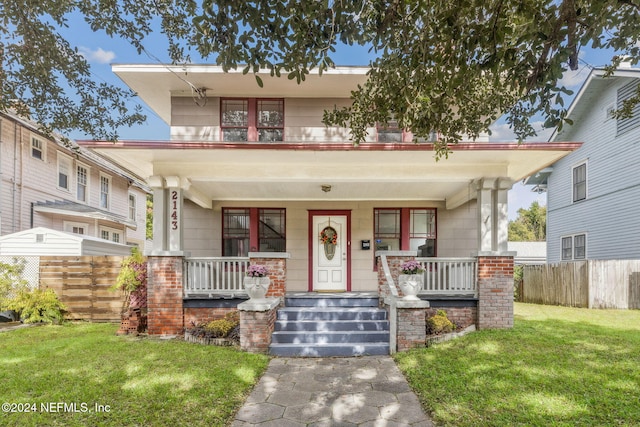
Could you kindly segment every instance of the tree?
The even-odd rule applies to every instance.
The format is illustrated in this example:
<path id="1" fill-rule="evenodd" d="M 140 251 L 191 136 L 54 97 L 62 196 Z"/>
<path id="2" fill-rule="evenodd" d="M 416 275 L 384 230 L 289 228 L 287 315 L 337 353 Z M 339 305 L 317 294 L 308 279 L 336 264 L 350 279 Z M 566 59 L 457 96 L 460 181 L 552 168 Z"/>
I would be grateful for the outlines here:
<path id="1" fill-rule="evenodd" d="M 509 221 L 508 230 L 508 241 L 546 241 L 546 206 L 540 206 L 538 202 L 534 201 L 528 209 L 519 208 L 517 220 Z"/>
<path id="2" fill-rule="evenodd" d="M 301 83 L 310 72 L 323 72 L 334 66 L 331 56 L 340 44 L 368 46 L 375 55 L 367 82 L 352 94 L 353 106 L 325 112 L 325 124 L 349 126 L 354 144 L 363 141 L 368 127 L 395 119 L 400 126 L 425 139 L 435 129 L 441 134 L 436 146 L 439 155 L 447 155 L 449 145 L 484 132 L 497 117 L 507 112 L 507 121 L 521 140 L 536 134 L 529 120 L 536 114 L 544 115 L 546 127 L 562 126 L 566 116 L 563 95 L 571 92 L 558 84 L 565 70 L 577 68 L 580 49 L 586 46 L 610 49 L 616 53 L 608 70 L 613 71 L 626 56 L 635 65 L 640 57 L 640 3 L 636 0 L 469 0 L 465 2 L 338 0 L 301 1 L 283 0 L 260 0 L 248 2 L 233 0 L 65 0 L 6 0 L 0 3 L 2 67 L 0 73 L 3 83 L 0 111 L 12 107 L 30 111 L 36 120 L 62 132 L 76 127 L 98 138 L 117 138 L 114 128 L 144 120 L 138 109 L 129 113 L 123 100 L 132 94 L 112 86 L 92 82 L 86 60 L 57 33 L 56 27 L 64 26 L 69 13 L 81 13 L 92 29 L 127 40 L 142 53 L 146 36 L 157 30 L 166 35 L 168 52 L 174 63 L 189 62 L 194 54 L 204 61 L 214 61 L 228 70 L 242 66 L 245 73 L 254 73 L 259 86 L 265 75 L 282 75 Z M 630 106 L 640 101 L 640 90 L 617 114 L 630 115 Z M 78 102 L 67 96 L 63 83 L 78 94 Z"/>

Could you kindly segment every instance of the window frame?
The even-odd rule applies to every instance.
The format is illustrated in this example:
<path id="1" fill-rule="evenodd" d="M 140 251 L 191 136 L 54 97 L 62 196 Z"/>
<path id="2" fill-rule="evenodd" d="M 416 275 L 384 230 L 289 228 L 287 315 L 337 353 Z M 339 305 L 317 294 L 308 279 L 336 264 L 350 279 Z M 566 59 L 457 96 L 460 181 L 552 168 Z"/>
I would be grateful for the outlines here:
<path id="1" fill-rule="evenodd" d="M 46 157 L 46 142 L 42 139 L 32 135 L 31 138 L 31 158 L 45 162 Z M 39 153 L 38 157 L 33 154 L 37 152 Z M 41 145 L 38 148 L 37 144 Z"/>
<path id="2" fill-rule="evenodd" d="M 572 166 L 571 171 L 571 185 L 572 203 L 580 202 L 588 199 L 588 162 L 584 160 Z M 576 182 L 576 173 L 578 169 L 584 167 L 584 180 Z M 578 186 L 582 184 L 585 188 L 582 190 L 584 194 L 581 198 L 579 192 L 581 190 Z"/>
<path id="3" fill-rule="evenodd" d="M 403 143 L 409 141 L 409 133 L 403 129 L 399 127 L 397 120 L 391 120 L 389 124 L 376 123 L 376 141 L 380 143 L 385 143 L 389 144 L 398 143 Z M 381 130 L 383 135 L 386 132 L 396 132 L 400 134 L 400 141 L 395 141 L 381 140 Z M 396 125 L 392 125 L 393 122 Z"/>
<path id="4" fill-rule="evenodd" d="M 283 247 L 281 251 L 272 251 L 275 253 L 282 253 L 286 252 L 287 239 L 286 234 L 286 208 L 274 207 L 248 208 L 244 207 L 223 207 L 221 218 L 222 256 L 239 257 L 248 256 L 249 252 L 266 252 L 260 247 L 261 240 L 266 239 L 262 235 L 262 229 L 260 222 L 265 211 L 280 211 L 284 230 L 282 234 Z M 247 236 L 234 236 L 228 233 L 226 226 L 226 214 L 231 211 L 244 211 L 248 219 L 246 224 L 247 230 Z M 247 254 L 231 253 L 227 253 L 227 245 L 224 243 L 228 240 L 247 240 L 248 236 L 248 246 L 245 251 Z"/>
<path id="5" fill-rule="evenodd" d="M 60 190 L 67 192 L 71 192 L 71 172 L 73 169 L 73 162 L 72 158 L 61 152 L 57 152 L 57 172 L 56 187 Z M 61 179 L 62 175 L 66 177 L 66 186 L 61 186 Z M 66 167 L 66 175 L 62 173 L 61 166 Z"/>
<path id="6" fill-rule="evenodd" d="M 84 223 L 71 221 L 63 221 L 63 231 L 79 235 L 88 236 L 89 228 L 89 227 L 88 223 Z M 75 228 L 81 228 L 83 229 L 83 233 L 78 233 L 73 229 Z"/>
<path id="7" fill-rule="evenodd" d="M 110 210 L 111 206 L 112 181 L 112 176 L 108 175 L 101 172 L 100 175 L 99 199 L 99 206 L 101 209 Z M 107 184 L 107 192 L 105 193 L 103 190 L 103 180 L 106 180 Z M 103 204 L 103 194 L 106 194 L 106 199 Z"/>
<path id="8" fill-rule="evenodd" d="M 573 234 L 561 236 L 561 244 L 560 248 L 561 252 L 561 261 L 581 261 L 587 259 L 586 255 L 587 245 L 587 233 L 576 233 Z M 577 243 L 579 239 L 583 239 L 583 245 L 577 247 Z M 581 248 L 581 255 L 577 257 L 576 253 L 578 252 L 577 248 Z"/>
<path id="9" fill-rule="evenodd" d="M 128 218 L 133 221 L 137 221 L 137 205 L 138 207 L 137 199 L 137 195 L 131 192 L 128 192 Z M 131 203 L 132 201 L 133 199 L 133 204 Z"/>
<path id="10" fill-rule="evenodd" d="M 280 142 L 284 142 L 285 138 L 285 98 L 262 98 L 240 97 L 221 97 L 219 105 L 220 109 L 220 141 L 227 142 L 262 142 L 267 143 Z M 281 126 L 261 126 L 259 123 L 258 105 L 263 101 L 276 101 L 281 104 L 282 118 Z M 247 103 L 247 126 L 239 126 L 235 124 L 225 124 L 223 119 L 224 115 L 224 103 L 227 101 L 243 101 Z M 247 141 L 242 141 L 226 140 L 224 135 L 225 129 L 247 129 Z M 278 141 L 260 141 L 260 129 L 275 130 L 281 129 L 282 138 Z"/>
<path id="11" fill-rule="evenodd" d="M 80 162 L 76 162 L 75 172 L 76 182 L 76 201 L 81 203 L 88 204 L 90 199 L 90 182 L 91 168 L 87 165 Z M 85 197 L 84 200 L 79 198 L 79 190 L 81 183 L 79 177 L 79 171 L 82 167 L 86 172 L 86 182 L 84 185 L 84 193 Z"/>
<path id="12" fill-rule="evenodd" d="M 385 211 L 399 211 L 399 225 L 400 229 L 398 230 L 399 240 L 399 250 L 406 251 L 411 249 L 411 241 L 416 238 L 411 227 L 412 216 L 415 211 L 430 211 L 433 216 L 433 229 L 424 240 L 434 240 L 434 252 L 433 256 L 437 256 L 437 216 L 438 209 L 434 207 L 405 207 L 399 208 L 395 207 L 385 207 L 383 208 L 374 208 L 373 219 L 373 232 L 374 242 L 377 242 L 379 236 L 377 220 L 378 216 L 378 212 Z"/>
<path id="13" fill-rule="evenodd" d="M 124 236 L 123 230 L 117 229 L 112 227 L 104 226 L 99 226 L 99 236 L 101 239 L 109 241 L 115 243 L 122 243 Z M 118 236 L 117 240 L 112 239 L 114 236 Z M 107 233 L 107 238 L 103 237 L 104 233 Z"/>

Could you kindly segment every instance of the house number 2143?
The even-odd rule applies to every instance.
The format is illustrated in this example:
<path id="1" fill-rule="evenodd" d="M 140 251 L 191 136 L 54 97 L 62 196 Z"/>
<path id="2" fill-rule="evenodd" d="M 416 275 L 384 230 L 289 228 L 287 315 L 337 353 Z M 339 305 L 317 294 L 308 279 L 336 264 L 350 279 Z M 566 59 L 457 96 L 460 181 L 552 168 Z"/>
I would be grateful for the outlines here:
<path id="1" fill-rule="evenodd" d="M 178 230 L 179 219 L 178 214 L 178 192 L 174 190 L 171 193 L 170 203 L 171 205 L 170 213 L 171 219 L 171 230 Z"/>

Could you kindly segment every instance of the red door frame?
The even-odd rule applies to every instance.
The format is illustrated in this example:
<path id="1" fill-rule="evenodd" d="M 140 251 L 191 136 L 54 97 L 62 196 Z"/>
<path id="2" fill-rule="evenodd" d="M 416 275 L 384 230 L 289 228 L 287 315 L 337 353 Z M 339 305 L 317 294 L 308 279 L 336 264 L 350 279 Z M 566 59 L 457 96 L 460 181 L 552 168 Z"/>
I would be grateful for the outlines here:
<path id="1" fill-rule="evenodd" d="M 312 246 L 319 237 L 315 235 L 313 228 L 313 216 L 329 216 L 333 215 L 346 216 L 347 222 L 346 226 L 347 230 L 346 248 L 347 254 L 346 272 L 347 284 L 346 291 L 351 292 L 351 210 L 309 210 L 308 213 L 308 291 L 313 293 L 313 248 Z"/>

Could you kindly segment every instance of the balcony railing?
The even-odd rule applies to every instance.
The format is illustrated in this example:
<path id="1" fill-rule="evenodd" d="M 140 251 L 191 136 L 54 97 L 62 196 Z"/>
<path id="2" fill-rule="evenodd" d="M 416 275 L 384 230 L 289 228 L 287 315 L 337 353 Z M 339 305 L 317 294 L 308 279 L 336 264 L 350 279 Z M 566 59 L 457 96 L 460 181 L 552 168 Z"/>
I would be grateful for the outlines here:
<path id="1" fill-rule="evenodd" d="M 477 262 L 475 258 L 425 258 L 416 258 L 416 261 L 420 262 L 425 270 L 424 275 L 424 285 L 421 293 L 428 294 L 463 295 L 473 296 L 477 295 Z"/>
<path id="2" fill-rule="evenodd" d="M 186 298 L 193 297 L 211 297 L 223 295 L 233 296 L 238 295 L 246 295 L 243 286 L 243 279 L 245 272 L 249 265 L 249 257 L 208 257 L 206 258 L 185 258 L 184 272 L 185 276 L 184 281 L 184 295 Z"/>

